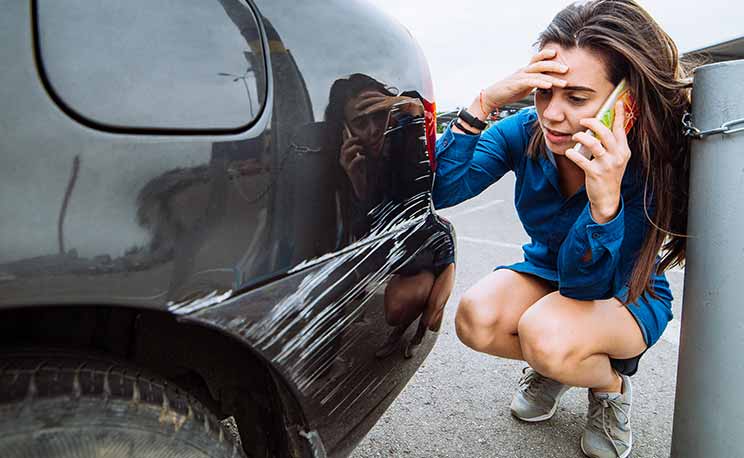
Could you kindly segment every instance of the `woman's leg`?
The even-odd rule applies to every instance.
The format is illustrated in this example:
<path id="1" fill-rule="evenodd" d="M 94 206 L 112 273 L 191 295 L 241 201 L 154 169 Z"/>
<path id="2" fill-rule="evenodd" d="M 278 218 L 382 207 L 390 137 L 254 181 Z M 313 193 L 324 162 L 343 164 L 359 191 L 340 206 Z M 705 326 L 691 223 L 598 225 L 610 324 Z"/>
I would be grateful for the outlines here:
<path id="1" fill-rule="evenodd" d="M 504 269 L 500 269 L 491 273 L 479 281 L 466 292 L 461 299 L 458 307 L 455 321 L 457 334 L 462 342 L 475 350 L 493 355 L 514 359 L 524 359 L 518 336 L 518 323 L 523 314 L 532 304 L 553 290 L 547 282 L 537 277 Z"/>
<path id="2" fill-rule="evenodd" d="M 426 271 L 422 271 L 416 274 L 408 276 L 396 275 L 391 279 L 385 290 L 384 305 L 385 318 L 387 323 L 392 326 L 409 325 L 419 316 L 423 313 L 435 280 L 433 273 Z"/>
<path id="3" fill-rule="evenodd" d="M 385 342 L 375 353 L 376 357 L 381 358 L 387 357 L 397 349 L 400 341 L 405 332 L 418 316 L 424 313 L 429 295 L 435 281 L 433 273 L 426 271 L 422 271 L 416 274 L 408 276 L 396 275 L 392 278 L 385 289 L 384 306 L 385 319 L 388 324 L 394 327 L 388 336 Z"/>
<path id="4" fill-rule="evenodd" d="M 425 325 L 432 331 L 439 331 L 443 318 L 444 308 L 449 298 L 454 286 L 456 266 L 453 263 L 446 266 L 442 272 L 435 279 L 434 284 L 428 298 L 426 308 L 422 317 Z"/>
<path id="5" fill-rule="evenodd" d="M 625 306 L 616 298 L 606 300 L 584 301 L 564 297 L 556 291 L 542 298 L 524 313 L 518 325 L 519 338 L 525 360 L 541 374 L 568 385 L 588 387 L 597 391 L 620 392 L 621 379 L 611 366 L 609 358 L 624 359 L 635 357 L 644 351 L 647 347 L 638 324 Z"/>

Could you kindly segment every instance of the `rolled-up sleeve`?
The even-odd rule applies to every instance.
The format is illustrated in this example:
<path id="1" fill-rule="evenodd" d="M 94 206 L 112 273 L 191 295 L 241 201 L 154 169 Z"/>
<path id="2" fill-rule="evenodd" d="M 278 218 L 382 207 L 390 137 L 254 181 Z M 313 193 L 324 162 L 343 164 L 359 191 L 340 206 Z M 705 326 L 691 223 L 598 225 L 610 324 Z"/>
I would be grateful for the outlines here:
<path id="1" fill-rule="evenodd" d="M 564 296 L 581 300 L 606 299 L 612 297 L 616 275 L 621 258 L 621 252 L 625 231 L 625 205 L 621 195 L 620 208 L 616 216 L 607 223 L 599 224 L 593 220 L 588 203 L 569 231 L 559 250 L 558 261 L 559 291 Z"/>
<path id="2" fill-rule="evenodd" d="M 522 153 L 523 148 L 519 147 L 524 143 L 520 115 L 515 115 L 501 121 L 477 136 L 451 132 L 451 124 L 436 143 L 437 170 L 432 194 L 435 207 L 440 208 L 450 207 L 479 194 L 509 171 L 514 169 L 514 155 Z"/>

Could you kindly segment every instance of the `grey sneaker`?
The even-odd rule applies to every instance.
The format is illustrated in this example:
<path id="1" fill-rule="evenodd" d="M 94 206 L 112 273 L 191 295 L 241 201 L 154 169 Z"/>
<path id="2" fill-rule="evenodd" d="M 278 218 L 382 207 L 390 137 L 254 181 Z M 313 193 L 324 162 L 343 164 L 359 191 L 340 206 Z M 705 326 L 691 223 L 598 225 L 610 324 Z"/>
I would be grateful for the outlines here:
<path id="1" fill-rule="evenodd" d="M 595 458 L 625 458 L 630 455 L 632 444 L 632 435 L 630 424 L 632 393 L 630 378 L 621 374 L 623 381 L 622 393 L 588 392 L 589 403 L 586 427 L 581 438 L 581 449 L 585 455 Z"/>
<path id="2" fill-rule="evenodd" d="M 519 382 L 520 386 L 511 403 L 510 408 L 512 415 L 521 420 L 529 422 L 537 422 L 550 419 L 554 415 L 561 397 L 570 387 L 540 374 L 532 368 L 526 367 L 523 371 L 523 375 Z"/>

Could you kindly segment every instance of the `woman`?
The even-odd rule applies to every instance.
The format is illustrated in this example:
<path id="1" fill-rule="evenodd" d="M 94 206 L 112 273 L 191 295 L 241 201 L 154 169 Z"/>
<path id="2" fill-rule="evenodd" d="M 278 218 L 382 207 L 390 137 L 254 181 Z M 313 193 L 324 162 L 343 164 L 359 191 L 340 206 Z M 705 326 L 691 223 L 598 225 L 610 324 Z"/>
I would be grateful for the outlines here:
<path id="1" fill-rule="evenodd" d="M 689 94 L 680 69 L 676 45 L 647 12 L 632 0 L 596 0 L 572 5 L 559 12 L 538 40 L 539 51 L 525 68 L 481 91 L 467 110 L 437 142 L 438 173 L 434 191 L 435 205 L 440 208 L 454 205 L 476 195 L 510 170 L 516 174 L 515 201 L 519 217 L 533 242 L 524 246 L 524 262 L 500 267 L 470 288 L 463 296 L 456 315 L 456 330 L 461 341 L 475 350 L 497 356 L 523 360 L 529 364 L 510 407 L 513 415 L 531 423 L 551 418 L 563 393 L 571 386 L 588 387 L 589 409 L 581 446 L 586 456 L 629 456 L 632 444 L 630 421 L 632 393 L 630 379 L 642 354 L 658 340 L 671 316 L 671 291 L 662 271 L 684 261 L 689 145 L 679 123 L 689 104 Z M 634 126 L 626 135 L 622 102 L 614 106 L 617 116 L 610 130 L 593 117 L 616 85 L 625 77 L 638 108 Z M 481 133 L 481 121 L 499 107 L 526 97 L 534 89 L 536 103 Z M 576 144 L 592 153 L 591 161 L 578 152 Z"/>

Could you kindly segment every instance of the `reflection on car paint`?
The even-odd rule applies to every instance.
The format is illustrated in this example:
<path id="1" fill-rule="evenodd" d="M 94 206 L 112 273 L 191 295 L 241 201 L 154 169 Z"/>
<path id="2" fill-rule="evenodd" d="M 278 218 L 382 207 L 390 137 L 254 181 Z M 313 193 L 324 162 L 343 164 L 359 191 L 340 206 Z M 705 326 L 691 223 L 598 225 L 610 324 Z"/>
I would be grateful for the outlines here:
<path id="1" fill-rule="evenodd" d="M 373 169 L 356 175 L 339 159 L 351 191 L 342 202 L 349 207 L 338 212 L 363 223 L 341 221 L 342 230 L 336 243 L 342 249 L 316 258 L 302 261 L 288 272 L 299 275 L 299 283 L 257 320 L 243 319 L 243 308 L 230 301 L 193 309 L 193 319 L 206 321 L 250 342 L 276 366 L 306 398 L 315 400 L 326 416 L 348 413 L 361 399 L 380 398 L 374 393 L 383 388 L 383 397 L 391 387 L 391 374 L 378 366 L 398 348 L 404 350 L 403 357 L 411 357 L 417 345 L 422 342 L 427 329 L 439 326 L 433 323 L 450 294 L 454 271 L 446 268 L 454 263 L 454 241 L 451 227 L 432 212 L 430 198 L 431 174 L 423 141 L 424 124 L 419 100 L 396 97 L 395 103 L 386 105 L 380 100 L 387 112 L 385 129 L 366 126 L 386 139 L 382 143 L 369 136 L 366 140 L 368 146 L 381 148 L 367 154 L 378 160 Z M 368 333 L 356 332 L 355 327 L 364 327 L 371 308 L 387 305 L 389 296 L 401 294 L 392 288 L 406 283 L 390 281 L 395 278 L 413 278 L 426 269 L 435 269 L 429 273 L 433 287 L 440 279 L 451 280 L 428 310 L 429 291 L 414 304 L 397 304 L 410 317 L 376 339 L 377 343 L 361 358 L 355 354 L 361 339 L 370 339 Z M 400 107 L 418 108 L 417 116 L 399 119 L 394 114 L 405 113 Z M 416 319 L 420 321 L 413 336 L 405 339 L 406 332 Z M 355 179 L 361 180 L 357 187 L 351 182 Z M 406 145 L 406 149 L 396 149 L 396 145 Z"/>

